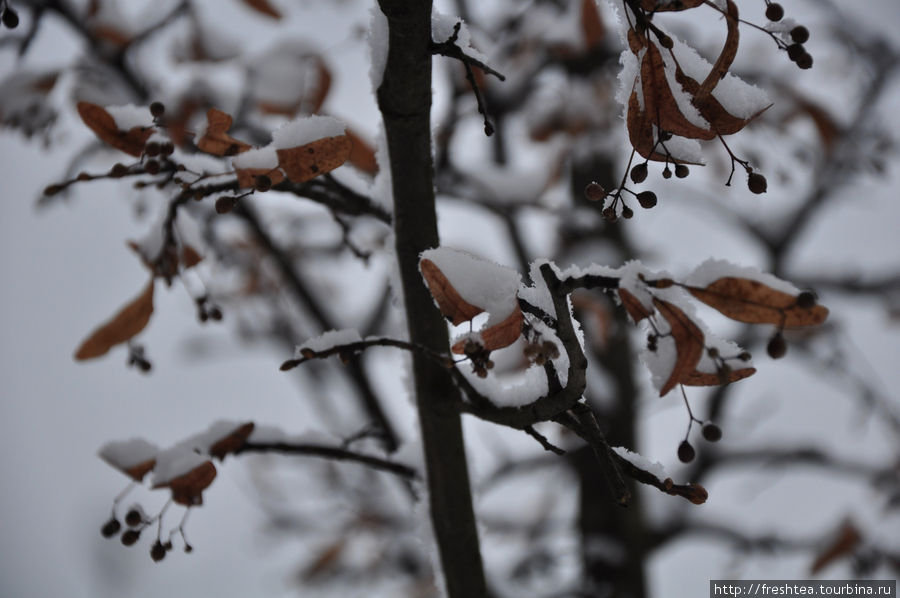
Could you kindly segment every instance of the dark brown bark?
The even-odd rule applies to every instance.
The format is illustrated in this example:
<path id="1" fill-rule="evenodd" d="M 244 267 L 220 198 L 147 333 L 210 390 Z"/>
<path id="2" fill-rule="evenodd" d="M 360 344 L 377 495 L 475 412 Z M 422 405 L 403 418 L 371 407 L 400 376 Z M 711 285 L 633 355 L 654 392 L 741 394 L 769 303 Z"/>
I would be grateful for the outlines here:
<path id="1" fill-rule="evenodd" d="M 420 276 L 418 262 L 420 252 L 439 245 L 435 207 L 430 115 L 432 86 L 431 23 L 431 2 L 416 0 L 379 0 L 380 7 L 387 17 L 389 26 L 389 51 L 381 85 L 377 91 L 378 105 L 383 117 L 392 177 L 395 241 L 410 340 L 438 352 L 446 352 L 449 344 L 447 328 Z M 487 596 L 471 494 L 460 416 L 455 406 L 460 398 L 447 370 L 419 353 L 413 353 L 413 378 L 426 464 L 431 518 L 439 550 L 447 591 L 450 598 L 478 598 Z"/>

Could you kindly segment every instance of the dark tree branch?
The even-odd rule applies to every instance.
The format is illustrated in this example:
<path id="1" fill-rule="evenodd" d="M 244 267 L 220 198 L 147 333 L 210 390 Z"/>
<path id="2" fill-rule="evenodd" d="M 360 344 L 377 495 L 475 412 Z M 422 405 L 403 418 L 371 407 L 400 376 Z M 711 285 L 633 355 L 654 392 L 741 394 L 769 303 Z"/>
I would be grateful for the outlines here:
<path id="1" fill-rule="evenodd" d="M 359 463 L 381 471 L 389 472 L 409 480 L 417 480 L 421 478 L 419 472 L 407 465 L 370 455 L 363 454 L 340 447 L 303 443 L 275 442 L 247 442 L 233 454 L 252 453 L 282 453 L 280 454 L 318 457 L 340 461 L 350 461 Z"/>

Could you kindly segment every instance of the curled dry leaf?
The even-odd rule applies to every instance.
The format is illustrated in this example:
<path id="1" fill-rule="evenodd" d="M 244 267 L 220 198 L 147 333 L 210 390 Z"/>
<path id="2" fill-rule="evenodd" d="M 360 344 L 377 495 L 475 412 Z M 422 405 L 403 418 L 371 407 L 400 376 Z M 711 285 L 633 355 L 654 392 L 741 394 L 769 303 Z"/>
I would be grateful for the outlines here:
<path id="1" fill-rule="evenodd" d="M 251 188 L 256 186 L 256 178 L 263 175 L 269 177 L 272 185 L 276 185 L 284 181 L 285 177 L 281 169 L 277 168 L 272 169 L 262 168 L 247 168 L 245 169 L 236 169 L 238 186 L 241 188 Z"/>
<path id="2" fill-rule="evenodd" d="M 225 436 L 216 441 L 210 446 L 208 451 L 210 455 L 222 461 L 227 454 L 233 453 L 240 449 L 253 431 L 255 426 L 254 422 L 249 422 L 240 426 Z"/>
<path id="3" fill-rule="evenodd" d="M 268 0 L 243 0 L 249 7 L 258 12 L 278 20 L 282 19 L 282 14 L 269 3 Z"/>
<path id="4" fill-rule="evenodd" d="M 581 5 L 581 27 L 587 49 L 593 48 L 602 43 L 605 38 L 606 29 L 600 16 L 595 0 L 582 0 Z"/>
<path id="5" fill-rule="evenodd" d="M 77 109 L 82 120 L 100 139 L 112 147 L 136 157 L 141 157 L 148 138 L 153 133 L 153 129 L 149 127 L 134 127 L 125 132 L 118 128 L 114 119 L 104 107 L 88 102 L 81 101 L 77 105 Z"/>
<path id="6" fill-rule="evenodd" d="M 633 321 L 636 323 L 652 315 L 652 311 L 648 310 L 637 298 L 634 294 L 623 288 L 618 288 L 618 293 L 623 306 Z"/>
<path id="7" fill-rule="evenodd" d="M 373 176 L 378 173 L 378 167 L 375 154 L 375 150 L 370 144 L 357 134 L 350 129 L 347 129 L 346 134 L 350 139 L 352 147 L 348 160 L 355 167 L 361 171 Z"/>
<path id="8" fill-rule="evenodd" d="M 819 325 L 827 319 L 828 309 L 820 305 L 808 307 L 798 305 L 797 296 L 774 289 L 756 280 L 734 277 L 723 277 L 704 287 L 685 287 L 694 297 L 717 310 L 728 317 L 741 322 L 758 324 L 766 323 L 784 327 L 799 327 Z"/>
<path id="9" fill-rule="evenodd" d="M 684 378 L 694 371 L 703 353 L 705 337 L 700 329 L 680 308 L 666 301 L 654 299 L 654 304 L 657 310 L 666 320 L 669 324 L 671 329 L 670 333 L 676 344 L 676 360 L 669 377 L 659 392 L 663 396 Z"/>
<path id="10" fill-rule="evenodd" d="M 349 158 L 352 148 L 352 141 L 347 134 L 333 137 L 326 137 L 298 147 L 276 150 L 280 167 L 291 181 L 297 183 L 305 182 L 320 175 L 331 171 L 340 166 Z"/>
<path id="11" fill-rule="evenodd" d="M 684 375 L 679 381 L 679 383 L 688 386 L 718 386 L 723 384 L 722 377 L 716 373 L 708 373 L 695 370 Z M 742 368 L 730 371 L 727 377 L 727 382 L 732 383 L 748 377 L 756 373 L 756 368 Z"/>
<path id="12" fill-rule="evenodd" d="M 104 355 L 115 345 L 128 341 L 144 329 L 149 321 L 153 311 L 154 279 L 151 279 L 141 294 L 125 306 L 110 320 L 98 328 L 80 345 L 75 354 L 75 360 L 86 360 Z"/>
<path id="13" fill-rule="evenodd" d="M 521 335 L 521 330 L 524 319 L 521 309 L 517 305 L 509 316 L 499 323 L 492 326 L 488 327 L 481 331 L 482 346 L 484 350 L 489 351 L 503 348 L 508 346 L 515 342 Z M 455 343 L 451 348 L 451 351 L 456 354 L 464 354 L 465 340 Z"/>
<path id="14" fill-rule="evenodd" d="M 426 258 L 420 261 L 420 270 L 427 285 L 442 314 L 456 326 L 470 320 L 484 311 L 482 308 L 472 305 L 464 300 L 434 262 Z"/>
<path id="15" fill-rule="evenodd" d="M 833 541 L 822 550 L 811 565 L 810 570 L 810 574 L 816 574 L 835 561 L 850 554 L 859 545 L 863 538 L 858 529 L 849 521 L 845 521 L 836 534 Z"/>
<path id="16" fill-rule="evenodd" d="M 154 489 L 166 487 L 171 488 L 173 501 L 182 505 L 188 506 L 203 505 L 202 491 L 210 485 L 217 475 L 216 469 L 211 461 L 206 461 L 193 469 L 164 483 L 154 485 Z"/>
<path id="17" fill-rule="evenodd" d="M 233 138 L 227 134 L 233 123 L 232 117 L 221 110 L 210 108 L 207 113 L 207 129 L 203 136 L 196 142 L 197 148 L 204 152 L 218 156 L 235 155 L 251 149 L 251 145 Z"/>

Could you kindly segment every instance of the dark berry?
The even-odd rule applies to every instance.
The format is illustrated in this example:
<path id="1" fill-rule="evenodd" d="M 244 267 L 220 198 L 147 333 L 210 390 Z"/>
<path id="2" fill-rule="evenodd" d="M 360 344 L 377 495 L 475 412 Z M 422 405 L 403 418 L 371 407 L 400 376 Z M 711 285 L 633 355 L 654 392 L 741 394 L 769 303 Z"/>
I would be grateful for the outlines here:
<path id="1" fill-rule="evenodd" d="M 779 21 L 783 18 L 784 14 L 784 10 L 782 6 L 778 3 L 772 3 L 768 5 L 765 13 L 767 18 L 771 21 L 775 22 Z"/>
<path id="2" fill-rule="evenodd" d="M 689 169 L 686 165 L 682 164 L 676 164 L 674 171 L 676 178 L 683 178 L 687 177 L 689 173 Z"/>
<path id="3" fill-rule="evenodd" d="M 621 216 L 626 219 L 630 219 L 634 216 L 634 212 L 631 208 L 627 206 L 623 206 Z"/>
<path id="4" fill-rule="evenodd" d="M 663 130 L 659 131 L 658 136 L 659 141 L 664 142 L 669 140 L 672 138 L 672 134 L 668 131 Z"/>
<path id="5" fill-rule="evenodd" d="M 222 311 L 217 307 L 214 306 L 208 310 L 208 317 L 215 321 L 221 321 L 223 317 Z"/>
<path id="6" fill-rule="evenodd" d="M 257 191 L 264 192 L 270 190 L 272 186 L 272 181 L 270 177 L 266 175 L 259 175 L 255 177 L 255 187 Z"/>
<path id="7" fill-rule="evenodd" d="M 117 535 L 121 528 L 121 524 L 116 518 L 112 518 L 104 524 L 101 529 L 102 536 L 106 538 L 110 538 Z"/>
<path id="8" fill-rule="evenodd" d="M 145 155 L 151 157 L 155 157 L 161 153 L 161 144 L 154 142 L 150 142 L 145 145 L 144 151 Z"/>
<path id="9" fill-rule="evenodd" d="M 605 207 L 602 212 L 602 215 L 604 219 L 610 222 L 614 222 L 618 219 L 614 208 L 610 207 Z"/>
<path id="10" fill-rule="evenodd" d="M 738 359 L 745 362 L 749 362 L 752 358 L 752 356 L 749 352 L 745 351 L 738 355 Z"/>
<path id="11" fill-rule="evenodd" d="M 121 537 L 121 543 L 126 546 L 130 546 L 136 543 L 140 536 L 140 531 L 132 529 L 124 532 Z"/>
<path id="12" fill-rule="evenodd" d="M 125 519 L 125 523 L 130 527 L 136 527 L 141 524 L 143 518 L 141 512 L 137 509 L 132 509 L 127 512 Z"/>
<path id="13" fill-rule="evenodd" d="M 719 357 L 720 353 L 717 347 L 709 347 L 707 350 L 707 354 L 710 358 L 715 359 Z"/>
<path id="14" fill-rule="evenodd" d="M 680 444 L 678 448 L 677 453 L 679 460 L 684 463 L 688 463 L 694 460 L 695 456 L 695 450 L 691 444 L 687 440 L 683 440 Z"/>
<path id="15" fill-rule="evenodd" d="M 56 194 L 63 190 L 63 186 L 56 184 L 52 184 L 45 188 L 43 193 L 47 196 L 51 196 Z"/>
<path id="16" fill-rule="evenodd" d="M 817 299 L 815 293 L 808 291 L 802 291 L 797 297 L 796 302 L 798 307 L 805 309 L 809 309 L 816 305 Z"/>
<path id="17" fill-rule="evenodd" d="M 702 428 L 702 434 L 705 440 L 712 442 L 718 442 L 722 437 L 722 431 L 720 427 L 713 423 L 706 423 Z"/>
<path id="18" fill-rule="evenodd" d="M 635 183 L 640 183 L 647 179 L 648 171 L 648 167 L 646 162 L 635 165 L 630 172 L 630 176 L 631 180 Z"/>
<path id="19" fill-rule="evenodd" d="M 190 553 L 193 551 L 193 547 L 189 544 L 186 544 L 184 548 L 184 552 L 186 553 Z"/>
<path id="20" fill-rule="evenodd" d="M 755 194 L 761 194 L 766 192 L 767 188 L 767 181 L 765 177 L 758 173 L 754 172 L 749 174 L 748 179 L 748 189 Z"/>
<path id="21" fill-rule="evenodd" d="M 174 151 L 174 144 L 170 142 L 166 142 L 161 145 L 160 151 L 161 155 L 166 156 L 171 155 Z"/>
<path id="22" fill-rule="evenodd" d="M 796 62 L 802 55 L 806 54 L 805 49 L 802 44 L 795 43 L 788 46 L 786 51 L 790 60 Z"/>
<path id="23" fill-rule="evenodd" d="M 158 118 L 162 117 L 165 111 L 165 108 L 164 104 L 158 101 L 150 103 L 149 109 L 151 114 L 154 118 Z"/>
<path id="24" fill-rule="evenodd" d="M 672 171 L 667 165 L 662 172 L 662 175 L 664 179 L 670 179 L 672 175 Z"/>
<path id="25" fill-rule="evenodd" d="M 158 562 L 164 559 L 167 551 L 164 545 L 158 540 L 153 544 L 150 553 L 151 557 L 154 562 Z"/>
<path id="26" fill-rule="evenodd" d="M 144 164 L 145 171 L 149 174 L 154 175 L 160 173 L 160 165 L 158 161 L 154 160 L 149 160 Z"/>
<path id="27" fill-rule="evenodd" d="M 807 53 L 803 53 L 796 61 L 798 67 L 805 70 L 810 69 L 813 65 L 813 59 L 811 55 Z"/>
<path id="28" fill-rule="evenodd" d="M 798 26 L 793 28 L 790 32 L 791 39 L 798 44 L 802 44 L 807 42 L 810 36 L 809 32 L 807 28 L 803 26 Z"/>
<path id="29" fill-rule="evenodd" d="M 19 18 L 17 12 L 11 8 L 7 7 L 2 16 L 2 21 L 5 26 L 10 29 L 14 29 L 18 26 L 19 22 Z"/>
<path id="30" fill-rule="evenodd" d="M 216 200 L 215 207 L 216 212 L 220 214 L 224 214 L 230 212 L 234 207 L 236 202 L 234 197 L 230 196 L 222 196 Z"/>
<path id="31" fill-rule="evenodd" d="M 119 178 L 125 176 L 128 172 L 128 168 L 124 164 L 120 163 L 115 163 L 110 170 L 109 173 L 110 177 Z"/>
<path id="32" fill-rule="evenodd" d="M 663 48 L 672 49 L 674 45 L 672 38 L 667 35 L 665 35 L 658 39 L 660 44 Z"/>
<path id="33" fill-rule="evenodd" d="M 657 197 L 655 193 L 651 191 L 643 191 L 636 196 L 639 203 L 643 208 L 648 209 L 654 207 L 657 203 Z"/>
<path id="34" fill-rule="evenodd" d="M 606 192 L 602 186 L 595 182 L 590 182 L 585 188 L 584 192 L 587 199 L 591 201 L 600 201 L 606 197 Z"/>
<path id="35" fill-rule="evenodd" d="M 767 345 L 767 352 L 772 359 L 778 359 L 783 357 L 787 351 L 787 345 L 782 334 L 778 332 L 770 339 Z"/>

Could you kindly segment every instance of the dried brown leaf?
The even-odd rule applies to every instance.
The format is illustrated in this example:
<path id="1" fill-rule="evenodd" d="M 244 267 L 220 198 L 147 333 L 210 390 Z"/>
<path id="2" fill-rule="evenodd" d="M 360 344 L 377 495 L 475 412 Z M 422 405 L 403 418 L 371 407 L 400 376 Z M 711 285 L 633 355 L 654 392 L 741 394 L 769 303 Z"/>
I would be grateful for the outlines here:
<path id="1" fill-rule="evenodd" d="M 80 346 L 75 354 L 75 360 L 86 360 L 104 355 L 114 346 L 129 340 L 145 328 L 153 312 L 153 300 L 154 282 L 152 278 L 141 294 L 125 306 L 110 320 L 95 330 Z"/>
<path id="2" fill-rule="evenodd" d="M 188 244 L 184 244 L 181 249 L 179 260 L 181 263 L 183 268 L 188 269 L 193 267 L 202 261 L 204 258 L 195 248 Z"/>
<path id="3" fill-rule="evenodd" d="M 719 374 L 715 373 L 700 372 L 695 370 L 685 375 L 678 383 L 688 386 L 718 386 L 723 384 L 723 381 Z M 727 382 L 732 383 L 748 377 L 756 373 L 756 368 L 742 368 L 730 371 L 727 377 Z"/>
<path id="4" fill-rule="evenodd" d="M 150 459 L 121 470 L 135 481 L 140 482 L 148 472 L 149 472 L 156 466 L 156 460 L 155 459 Z"/>
<path id="5" fill-rule="evenodd" d="M 485 329 L 481 331 L 482 346 L 484 350 L 489 351 L 500 349 L 508 346 L 514 343 L 521 335 L 521 329 L 524 317 L 518 305 L 516 305 L 513 311 L 509 316 L 499 323 Z M 456 354 L 465 354 L 465 341 L 459 341 L 451 347 L 451 351 Z"/>
<path id="6" fill-rule="evenodd" d="M 637 298 L 634 294 L 623 288 L 619 288 L 618 291 L 619 296 L 624 308 L 634 322 L 636 323 L 652 315 L 652 311 L 648 310 Z"/>
<path id="7" fill-rule="evenodd" d="M 339 136 L 323 138 L 295 148 L 281 149 L 276 150 L 280 166 L 290 180 L 296 183 L 303 183 L 340 166 L 349 158 L 352 148 L 352 142 L 347 134 Z"/>
<path id="8" fill-rule="evenodd" d="M 680 110 L 665 73 L 665 64 L 657 44 L 650 42 L 641 62 L 641 76 L 644 104 L 643 112 L 651 116 L 651 122 L 660 129 L 687 138 L 708 140 L 715 137 L 715 133 L 709 129 L 702 128 L 690 122 Z"/>
<path id="9" fill-rule="evenodd" d="M 862 540 L 862 536 L 858 529 L 850 521 L 846 521 L 839 530 L 836 535 L 833 542 L 826 546 L 817 556 L 810 568 L 810 574 L 816 574 L 837 560 L 852 553 Z"/>
<path id="10" fill-rule="evenodd" d="M 276 185 L 284 181 L 285 176 L 281 169 L 277 168 L 272 169 L 260 168 L 248 168 L 246 169 L 236 169 L 238 186 L 241 188 L 251 188 L 256 186 L 256 177 L 263 175 L 268 176 L 272 185 Z"/>
<path id="11" fill-rule="evenodd" d="M 606 30 L 596 5 L 595 0 L 582 0 L 581 7 L 581 27 L 585 42 L 588 49 L 598 46 L 605 38 Z"/>
<path id="12" fill-rule="evenodd" d="M 374 147 L 351 129 L 347 129 L 346 134 L 350 139 L 352 144 L 352 148 L 348 160 L 355 167 L 361 171 L 374 176 L 378 171 L 378 167 L 376 159 Z"/>
<path id="13" fill-rule="evenodd" d="M 261 13 L 278 20 L 282 19 L 282 14 L 269 3 L 268 0 L 244 0 L 245 3 L 254 10 Z"/>
<path id="14" fill-rule="evenodd" d="M 255 425 L 252 421 L 240 426 L 211 445 L 209 449 L 209 454 L 221 461 L 228 454 L 233 453 L 242 447 L 254 429 Z"/>
<path id="15" fill-rule="evenodd" d="M 666 320 L 669 324 L 671 329 L 670 333 L 676 345 L 676 360 L 670 375 L 660 391 L 660 396 L 664 396 L 678 383 L 696 369 L 697 364 L 702 356 L 704 348 L 705 339 L 701 330 L 680 308 L 666 301 L 654 299 L 654 304 L 657 310 Z"/>
<path id="16" fill-rule="evenodd" d="M 127 131 L 123 131 L 118 128 L 113 117 L 101 106 L 88 102 L 81 102 L 77 103 L 77 109 L 82 120 L 100 139 L 112 147 L 136 157 L 141 157 L 147 140 L 153 132 L 151 127 L 134 127 Z"/>
<path id="17" fill-rule="evenodd" d="M 233 138 L 227 134 L 233 123 L 232 117 L 221 110 L 210 108 L 207 113 L 207 129 L 203 136 L 196 142 L 197 148 L 204 152 L 218 156 L 235 155 L 251 149 L 251 145 Z"/>
<path id="18" fill-rule="evenodd" d="M 154 488 L 170 487 L 173 501 L 184 506 L 194 506 L 203 504 L 202 491 L 212 483 L 217 474 L 216 468 L 211 461 L 206 461 L 193 469 L 162 484 L 156 484 Z"/>
<path id="19" fill-rule="evenodd" d="M 470 320 L 484 311 L 482 308 L 472 305 L 464 300 L 434 262 L 428 259 L 421 259 L 420 264 L 420 271 L 441 313 L 455 325 L 457 325 Z"/>
<path id="20" fill-rule="evenodd" d="M 756 280 L 734 277 L 723 277 L 704 287 L 685 287 L 694 297 L 730 318 L 747 323 L 767 323 L 782 327 L 799 327 L 819 325 L 824 322 L 828 314 L 828 309 L 823 306 L 801 307 L 795 295 L 774 289 Z"/>

